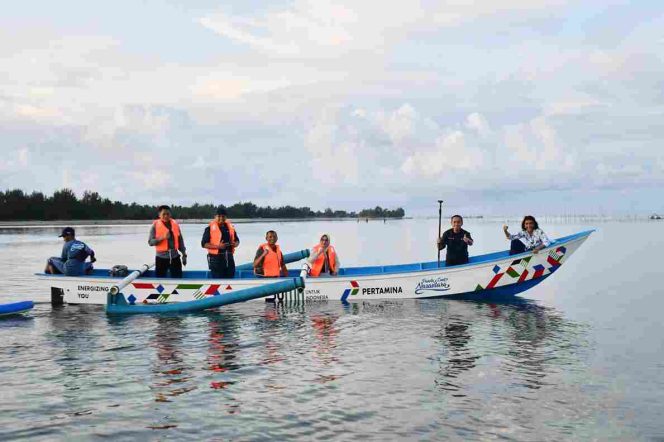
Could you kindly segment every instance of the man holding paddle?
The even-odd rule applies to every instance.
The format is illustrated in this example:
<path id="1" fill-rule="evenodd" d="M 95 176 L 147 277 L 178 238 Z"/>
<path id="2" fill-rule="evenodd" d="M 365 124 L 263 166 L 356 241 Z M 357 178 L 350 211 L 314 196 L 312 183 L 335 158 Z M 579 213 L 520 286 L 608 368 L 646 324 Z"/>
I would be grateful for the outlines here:
<path id="1" fill-rule="evenodd" d="M 437 244 L 439 251 L 447 247 L 446 266 L 453 266 L 468 263 L 469 258 L 468 251 L 468 246 L 472 245 L 473 241 L 469 232 L 461 228 L 463 224 L 463 218 L 459 215 L 454 215 L 451 219 L 451 224 L 452 228 L 444 232 L 442 237 L 438 238 Z"/>

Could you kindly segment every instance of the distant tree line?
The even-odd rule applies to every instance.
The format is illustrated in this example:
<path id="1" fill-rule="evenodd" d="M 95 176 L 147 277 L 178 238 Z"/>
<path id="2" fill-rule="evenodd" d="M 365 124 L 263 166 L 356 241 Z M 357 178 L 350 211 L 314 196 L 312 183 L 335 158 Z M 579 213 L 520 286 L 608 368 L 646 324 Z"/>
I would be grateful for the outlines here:
<path id="1" fill-rule="evenodd" d="M 374 209 L 365 209 L 359 212 L 359 218 L 402 218 L 405 216 L 405 212 L 403 208 L 398 208 L 394 210 L 384 209 L 377 205 Z"/>
<path id="2" fill-rule="evenodd" d="M 101 197 L 97 192 L 85 191 L 80 200 L 71 189 L 64 188 L 55 192 L 49 197 L 40 192 L 33 192 L 29 194 L 17 189 L 0 192 L 0 221 L 17 220 L 96 220 L 119 219 L 138 220 L 151 219 L 156 216 L 156 206 L 132 203 L 128 204 Z M 226 207 L 229 218 L 358 218 L 402 218 L 405 214 L 404 209 L 389 210 L 379 207 L 363 210 L 359 213 L 328 209 L 321 211 L 314 211 L 308 207 L 294 207 L 289 205 L 280 207 L 260 207 L 250 202 L 240 202 Z M 189 206 L 171 205 L 174 216 L 179 219 L 210 219 L 218 206 L 211 204 L 196 204 Z"/>

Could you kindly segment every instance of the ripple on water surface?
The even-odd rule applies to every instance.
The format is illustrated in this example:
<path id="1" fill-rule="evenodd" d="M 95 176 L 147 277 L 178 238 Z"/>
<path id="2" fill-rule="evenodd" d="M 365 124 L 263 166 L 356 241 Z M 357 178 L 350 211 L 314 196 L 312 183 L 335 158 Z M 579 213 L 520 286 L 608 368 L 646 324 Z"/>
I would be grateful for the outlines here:
<path id="1" fill-rule="evenodd" d="M 181 316 L 106 317 L 101 307 L 71 306 L 51 310 L 50 306 L 38 305 L 32 317 L 0 322 L 3 344 L 0 350 L 0 371 L 3 381 L 2 438 L 91 436 L 199 438 L 203 435 L 242 439 L 281 438 L 325 439 L 336 436 L 353 439 L 371 434 L 377 438 L 411 437 L 446 437 L 535 439 L 599 434 L 592 422 L 601 412 L 601 401 L 607 400 L 605 392 L 581 391 L 580 385 L 592 385 L 585 366 L 592 347 L 585 325 L 567 320 L 557 311 L 526 301 L 504 304 L 436 300 L 424 301 L 408 300 L 341 304 L 275 305 L 258 301 L 213 312 Z"/>

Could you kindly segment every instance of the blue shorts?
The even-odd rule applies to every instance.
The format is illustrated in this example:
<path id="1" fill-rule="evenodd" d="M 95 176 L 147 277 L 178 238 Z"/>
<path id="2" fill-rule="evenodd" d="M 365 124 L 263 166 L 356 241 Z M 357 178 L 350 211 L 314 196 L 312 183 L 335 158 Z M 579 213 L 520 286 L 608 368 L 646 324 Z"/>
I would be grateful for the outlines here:
<path id="1" fill-rule="evenodd" d="M 65 273 L 64 264 L 65 264 L 63 260 L 61 258 L 57 257 L 52 257 L 48 259 L 48 264 L 52 266 L 58 273 L 63 274 Z"/>
<path id="2" fill-rule="evenodd" d="M 48 259 L 48 263 L 56 270 L 56 274 L 67 274 L 65 261 L 64 261 L 59 257 L 52 257 Z M 84 262 L 82 266 L 83 275 L 84 274 L 93 269 L 93 264 L 90 262 Z M 79 276 L 78 274 L 70 276 Z"/>

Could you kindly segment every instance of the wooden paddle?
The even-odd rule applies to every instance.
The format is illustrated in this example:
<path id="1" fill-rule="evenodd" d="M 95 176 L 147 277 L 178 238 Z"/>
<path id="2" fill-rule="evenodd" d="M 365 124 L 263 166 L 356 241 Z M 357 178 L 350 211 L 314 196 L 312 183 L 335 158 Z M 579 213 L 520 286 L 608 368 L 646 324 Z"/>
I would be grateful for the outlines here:
<path id="1" fill-rule="evenodd" d="M 441 232 L 442 212 L 442 206 L 443 200 L 438 200 L 439 206 L 439 210 L 438 231 L 438 237 L 437 241 L 440 240 L 441 236 Z M 437 267 L 440 267 L 440 249 L 437 245 L 438 250 L 437 253 Z"/>

